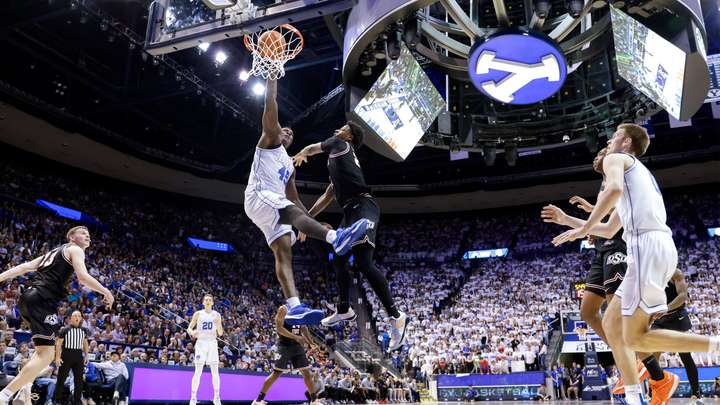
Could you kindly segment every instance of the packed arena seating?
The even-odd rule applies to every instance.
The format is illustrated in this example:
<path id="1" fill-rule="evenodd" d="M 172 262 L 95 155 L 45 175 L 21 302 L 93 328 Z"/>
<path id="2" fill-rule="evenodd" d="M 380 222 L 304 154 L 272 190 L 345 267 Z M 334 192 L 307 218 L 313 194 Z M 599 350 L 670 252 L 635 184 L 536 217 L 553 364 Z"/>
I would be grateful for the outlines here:
<path id="1" fill-rule="evenodd" d="M 272 257 L 260 235 L 238 207 L 183 198 L 155 198 L 156 192 L 145 190 L 143 196 L 127 192 L 125 184 L 102 184 L 96 177 L 84 175 L 75 180 L 16 162 L 4 167 L 0 175 L 0 267 L 5 269 L 31 259 L 62 242 L 70 222 L 32 204 L 38 197 L 85 211 L 103 224 L 91 229 L 94 238 L 87 257 L 89 271 L 116 292 L 117 304 L 111 311 L 102 307 L 96 294 L 73 283 L 59 314 L 66 316 L 76 308 L 84 313 L 84 325 L 92 332 L 91 351 L 96 359 L 104 359 L 113 345 L 120 345 L 123 361 L 190 366 L 194 345 L 183 329 L 205 292 L 213 293 L 226 330 L 222 345 L 221 366 L 265 372 L 271 370 L 275 340 L 272 322 L 281 294 L 274 273 Z M 422 379 L 430 374 L 467 372 L 502 373 L 542 368 L 548 324 L 560 310 L 578 310 L 578 303 L 569 294 L 569 285 L 584 278 L 592 252 L 559 251 L 555 254 L 523 255 L 485 261 L 461 261 L 462 248 L 516 247 L 520 253 L 548 250 L 548 240 L 562 228 L 540 222 L 537 206 L 490 215 L 461 214 L 454 218 L 425 219 L 395 217 L 381 224 L 378 251 L 379 266 L 387 273 L 399 307 L 412 317 L 407 347 L 392 360 L 396 367 Z M 668 194 L 669 219 L 680 247 L 680 267 L 690 276 L 690 309 L 698 332 L 720 334 L 718 275 L 705 269 L 718 269 L 719 239 L 708 239 L 701 226 L 717 225 L 716 209 L 709 207 L 713 194 Z M 314 364 L 331 396 L 351 400 L 393 398 L 400 401 L 418 393 L 415 379 L 397 379 L 386 373 L 378 379 L 338 367 L 323 353 L 314 354 Z M 321 244 L 309 242 L 294 248 L 296 281 L 302 298 L 315 308 L 336 300 L 336 285 L 333 274 Z M 0 352 L 11 346 L 16 354 L 2 365 L 8 375 L 22 366 L 32 346 L 15 343 L 12 332 L 23 328 L 17 307 L 18 291 L 26 281 L 15 280 L 0 287 L 0 312 L 4 317 Z M 238 252 L 230 254 L 200 251 L 187 245 L 186 236 L 233 241 Z M 380 339 L 388 327 L 386 313 L 368 286 L 364 284 Z M 358 338 L 357 326 L 348 324 L 333 331 L 321 331 L 339 341 Z M 700 358 L 699 365 L 719 364 L 716 358 Z M 404 235 L 426 235 L 411 243 Z M 520 279 L 524 288 L 514 287 Z"/>

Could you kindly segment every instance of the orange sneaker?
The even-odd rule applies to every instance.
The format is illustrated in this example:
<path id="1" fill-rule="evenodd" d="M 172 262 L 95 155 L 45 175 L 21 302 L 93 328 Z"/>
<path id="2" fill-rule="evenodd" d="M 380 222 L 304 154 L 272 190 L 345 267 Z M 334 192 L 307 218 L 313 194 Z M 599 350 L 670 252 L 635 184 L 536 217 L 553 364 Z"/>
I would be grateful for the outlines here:
<path id="1" fill-rule="evenodd" d="M 678 375 L 665 371 L 664 372 L 664 378 L 659 381 L 650 380 L 651 396 L 651 405 L 666 405 L 678 387 L 680 380 Z"/>
<path id="2" fill-rule="evenodd" d="M 649 378 L 649 373 L 646 368 L 642 361 L 637 361 L 638 376 L 641 383 Z M 625 393 L 623 377 L 620 377 L 617 382 L 613 389 L 612 394 L 615 395 L 620 395 Z"/>

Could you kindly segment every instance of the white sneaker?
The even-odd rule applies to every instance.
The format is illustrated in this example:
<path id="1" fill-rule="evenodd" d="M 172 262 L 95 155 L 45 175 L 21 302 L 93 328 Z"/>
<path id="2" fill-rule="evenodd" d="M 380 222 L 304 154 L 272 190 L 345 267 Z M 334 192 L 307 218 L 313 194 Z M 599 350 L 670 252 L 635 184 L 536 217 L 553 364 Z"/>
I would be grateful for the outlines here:
<path id="1" fill-rule="evenodd" d="M 189 404 L 190 405 L 196 405 L 197 403 L 197 399 L 193 397 L 193 398 L 190 399 Z"/>
<path id="2" fill-rule="evenodd" d="M 252 405 L 267 405 L 267 402 L 263 400 L 259 401 L 255 400 L 252 403 Z"/>
<path id="3" fill-rule="evenodd" d="M 397 319 L 392 317 L 390 318 L 391 330 L 391 338 L 389 344 L 388 352 L 394 351 L 398 349 L 405 343 L 406 337 L 406 332 L 409 321 L 408 317 L 404 312 L 400 312 L 400 315 Z"/>
<path id="4" fill-rule="evenodd" d="M 213 405 L 221 405 L 221 401 L 219 396 L 215 396 L 217 397 L 214 397 L 213 401 Z"/>
<path id="5" fill-rule="evenodd" d="M 12 405 L 32 405 L 32 394 L 31 390 L 32 384 L 27 384 L 21 388 L 16 394 L 13 400 Z"/>
<path id="6" fill-rule="evenodd" d="M 351 307 L 350 307 L 346 313 L 340 314 L 336 311 L 330 316 L 322 319 L 321 324 L 326 327 L 331 327 L 343 322 L 356 320 L 357 316 Z"/>

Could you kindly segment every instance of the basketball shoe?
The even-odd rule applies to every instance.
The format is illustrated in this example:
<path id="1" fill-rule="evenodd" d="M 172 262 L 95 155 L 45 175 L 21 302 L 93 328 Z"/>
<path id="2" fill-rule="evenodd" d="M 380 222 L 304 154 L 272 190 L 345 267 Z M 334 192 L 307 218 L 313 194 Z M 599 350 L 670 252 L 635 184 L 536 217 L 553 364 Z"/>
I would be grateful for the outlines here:
<path id="1" fill-rule="evenodd" d="M 285 317 L 286 322 L 290 325 L 318 325 L 321 321 L 324 315 L 322 310 L 313 309 L 308 307 L 303 304 L 299 304 L 289 310 Z"/>
<path id="2" fill-rule="evenodd" d="M 637 361 L 638 376 L 641 383 L 649 378 L 649 373 L 644 365 L 641 361 Z M 625 393 L 624 382 L 622 376 L 620 376 L 612 392 L 613 395 L 620 395 Z"/>
<path id="3" fill-rule="evenodd" d="M 651 389 L 651 398 L 650 405 L 666 405 L 669 400 L 671 399 L 679 384 L 680 380 L 678 375 L 665 371 L 664 372 L 664 378 L 658 381 L 650 380 L 649 384 Z"/>
<path id="4" fill-rule="evenodd" d="M 365 218 L 363 218 L 355 222 L 347 228 L 338 228 L 336 231 L 337 238 L 333 243 L 333 248 L 338 255 L 343 256 L 351 249 L 353 243 L 357 241 L 363 237 L 368 228 L 373 228 L 374 223 Z"/>
<path id="5" fill-rule="evenodd" d="M 342 314 L 338 313 L 337 310 L 330 316 L 326 317 L 327 318 L 322 319 L 321 324 L 326 327 L 331 327 L 336 325 L 342 322 L 350 321 L 354 321 L 357 317 L 355 313 L 352 308 L 349 308 L 347 312 Z"/>
<path id="6" fill-rule="evenodd" d="M 409 322 L 409 320 L 407 316 L 404 312 L 400 312 L 400 316 L 397 318 L 390 317 L 391 333 L 391 338 L 389 344 L 388 351 L 390 352 L 394 351 L 398 349 L 405 343 L 406 337 L 406 333 Z"/>

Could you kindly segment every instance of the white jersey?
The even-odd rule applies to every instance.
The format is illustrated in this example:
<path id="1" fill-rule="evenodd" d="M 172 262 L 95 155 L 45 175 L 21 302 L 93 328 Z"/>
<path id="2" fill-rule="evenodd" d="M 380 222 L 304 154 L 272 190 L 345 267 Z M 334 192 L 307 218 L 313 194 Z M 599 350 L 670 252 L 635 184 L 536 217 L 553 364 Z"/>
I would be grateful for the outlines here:
<path id="1" fill-rule="evenodd" d="M 219 321 L 220 315 L 217 311 L 213 310 L 210 312 L 206 312 L 204 309 L 198 312 L 199 314 L 196 327 L 198 333 L 196 338 L 199 340 L 217 340 L 217 327 L 216 320 Z"/>
<path id="2" fill-rule="evenodd" d="M 245 194 L 253 192 L 268 191 L 284 196 L 286 193 L 286 185 L 294 170 L 293 162 L 282 145 L 271 149 L 256 148 L 254 158 Z"/>
<path id="3" fill-rule="evenodd" d="M 636 158 L 632 156 L 634 163 L 624 172 L 624 189 L 621 197 L 615 205 L 624 230 L 623 239 L 629 243 L 629 239 L 649 231 L 657 231 L 671 233 L 670 229 L 666 224 L 667 217 L 663 197 L 655 179 L 648 169 Z"/>

